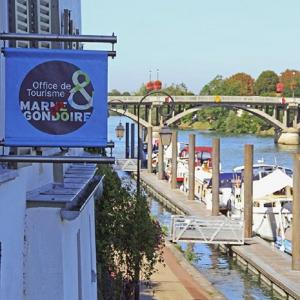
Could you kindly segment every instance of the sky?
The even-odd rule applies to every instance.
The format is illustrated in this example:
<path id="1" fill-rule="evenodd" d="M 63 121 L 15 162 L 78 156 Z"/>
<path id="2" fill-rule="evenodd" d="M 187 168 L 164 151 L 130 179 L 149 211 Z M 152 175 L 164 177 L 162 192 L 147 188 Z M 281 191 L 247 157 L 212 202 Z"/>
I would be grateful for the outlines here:
<path id="1" fill-rule="evenodd" d="M 139 89 L 141 85 L 149 80 L 149 71 L 155 80 L 159 68 L 159 79 L 166 85 L 181 83 L 185 83 L 188 89 L 198 94 L 203 86 L 219 74 L 226 77 L 238 72 L 246 72 L 256 79 L 263 70 L 271 69 L 279 73 L 289 68 L 300 69 L 300 0 L 294 0 L 182 0 L 114 0 L 110 1 L 90 0 L 81 0 L 82 18 L 82 34 L 110 35 L 114 32 L 118 38 L 116 46 L 117 55 L 115 59 L 109 59 L 109 90 L 116 89 L 122 92 L 126 91 L 133 92 Z M 85 49 L 108 49 L 102 44 L 86 44 Z"/>

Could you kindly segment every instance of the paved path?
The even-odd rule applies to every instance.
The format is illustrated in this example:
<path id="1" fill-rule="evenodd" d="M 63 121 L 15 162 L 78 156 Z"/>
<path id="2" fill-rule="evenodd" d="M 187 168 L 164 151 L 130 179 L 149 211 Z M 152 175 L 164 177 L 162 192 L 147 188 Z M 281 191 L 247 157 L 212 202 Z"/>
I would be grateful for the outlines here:
<path id="1" fill-rule="evenodd" d="M 244 259 L 248 263 L 253 266 L 262 274 L 285 291 L 295 299 L 300 299 L 300 271 L 291 271 L 291 256 L 273 247 L 260 238 L 255 237 L 246 245 L 232 247 L 233 251 Z M 200 217 L 210 215 L 210 213 L 200 201 L 188 201 L 186 194 L 179 190 L 173 190 L 168 182 L 164 180 L 158 180 L 156 175 L 147 173 L 145 170 L 141 174 L 141 178 L 144 182 L 166 198 L 172 203 L 179 208 L 186 214 Z"/>
<path id="2" fill-rule="evenodd" d="M 217 292 L 212 286 L 203 276 L 199 276 L 198 272 L 194 270 L 197 274 L 193 275 L 193 267 L 190 266 L 180 254 L 175 254 L 176 249 L 172 246 L 167 246 L 164 250 L 164 255 L 165 265 L 159 264 L 158 267 L 158 272 L 153 275 L 151 279 L 151 287 L 142 286 L 141 296 L 140 299 L 145 300 L 153 299 L 158 300 L 211 300 L 209 299 L 220 300 L 225 299 L 222 295 Z"/>

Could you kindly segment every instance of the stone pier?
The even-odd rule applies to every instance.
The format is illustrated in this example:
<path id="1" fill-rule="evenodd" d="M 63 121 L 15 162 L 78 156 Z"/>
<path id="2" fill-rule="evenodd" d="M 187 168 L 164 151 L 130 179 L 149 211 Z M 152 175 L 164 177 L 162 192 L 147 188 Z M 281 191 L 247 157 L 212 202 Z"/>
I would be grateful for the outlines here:
<path id="1" fill-rule="evenodd" d="M 288 128 L 287 130 L 279 131 L 275 131 L 275 135 L 274 137 L 275 143 L 286 145 L 299 145 L 300 143 L 299 132 L 297 129 L 293 128 Z"/>

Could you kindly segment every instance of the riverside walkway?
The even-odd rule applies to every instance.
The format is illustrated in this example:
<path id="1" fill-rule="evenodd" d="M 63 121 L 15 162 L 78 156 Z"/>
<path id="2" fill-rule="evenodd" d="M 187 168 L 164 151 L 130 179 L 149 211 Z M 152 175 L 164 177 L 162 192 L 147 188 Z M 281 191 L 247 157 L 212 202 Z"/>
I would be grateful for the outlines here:
<path id="1" fill-rule="evenodd" d="M 231 246 L 233 256 L 238 262 L 248 268 L 248 270 L 260 276 L 260 280 L 271 287 L 275 291 L 287 299 L 300 299 L 300 271 L 291 271 L 291 256 L 282 252 L 258 237 L 254 237 L 244 245 L 240 246 Z M 187 200 L 187 195 L 178 189 L 173 190 L 168 182 L 164 180 L 158 180 L 156 175 L 147 173 L 146 171 L 141 171 L 141 180 L 146 189 L 169 208 L 177 213 L 202 217 L 211 215 L 210 211 L 206 209 L 204 205 L 198 201 L 191 201 Z"/>
<path id="2" fill-rule="evenodd" d="M 149 286 L 142 284 L 140 300 L 172 300 L 176 299 L 185 300 L 193 300 L 197 299 L 206 300 L 225 300 L 225 297 L 214 288 L 210 282 L 192 266 L 178 250 L 172 244 L 168 243 L 164 249 L 164 264 L 159 264 L 156 266 L 158 271 L 151 278 L 151 285 Z"/>

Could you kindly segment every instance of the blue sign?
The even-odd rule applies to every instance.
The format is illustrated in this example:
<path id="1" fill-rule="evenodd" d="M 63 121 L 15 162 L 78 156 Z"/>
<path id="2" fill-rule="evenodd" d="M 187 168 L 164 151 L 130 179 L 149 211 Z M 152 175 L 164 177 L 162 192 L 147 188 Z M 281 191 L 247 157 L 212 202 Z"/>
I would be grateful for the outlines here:
<path id="1" fill-rule="evenodd" d="M 58 146 L 81 147 L 96 147 L 105 146 L 107 142 L 107 62 L 108 54 L 104 51 L 47 50 L 33 49 L 7 48 L 5 52 L 5 135 L 3 144 L 9 146 Z"/>

